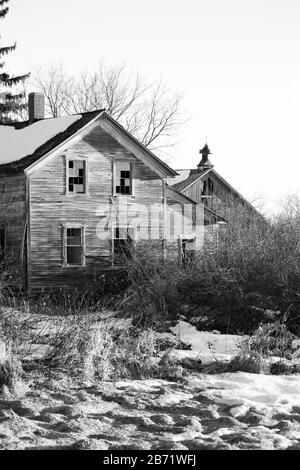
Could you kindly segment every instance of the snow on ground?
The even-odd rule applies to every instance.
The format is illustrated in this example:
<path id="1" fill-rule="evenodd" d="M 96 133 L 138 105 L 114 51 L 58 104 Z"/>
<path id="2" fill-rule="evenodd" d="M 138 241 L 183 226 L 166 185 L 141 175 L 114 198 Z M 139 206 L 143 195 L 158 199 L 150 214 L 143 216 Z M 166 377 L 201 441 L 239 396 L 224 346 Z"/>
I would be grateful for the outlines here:
<path id="1" fill-rule="evenodd" d="M 12 396 L 5 389 L 0 398 L 0 449 L 92 449 L 115 450 L 120 449 L 173 450 L 222 449 L 226 450 L 243 449 L 264 449 L 269 450 L 300 449 L 300 375 L 277 376 L 239 372 L 211 375 L 190 371 L 175 381 L 159 379 L 137 380 L 125 380 L 114 383 L 74 382 L 64 372 L 54 372 L 47 375 L 33 371 L 27 373 L 26 387 L 20 390 L 18 396 Z M 233 335 L 222 335 L 206 332 L 199 332 L 186 322 L 181 322 L 171 330 L 183 340 L 192 345 L 193 351 L 174 351 L 183 354 L 190 353 L 215 359 L 216 355 L 222 355 L 227 358 L 237 352 L 241 337 Z M 46 325 L 42 322 L 36 328 L 47 329 L 47 320 Z"/>
<path id="2" fill-rule="evenodd" d="M 126 380 L 115 383 L 90 384 L 86 383 L 76 384 L 63 375 L 49 378 L 32 375 L 30 386 L 17 399 L 4 392 L 0 398 L 0 449 L 122 449 L 171 450 L 222 449 L 226 450 L 241 449 L 300 449 L 300 376 L 267 376 L 245 373 L 231 373 L 216 375 L 193 374 L 178 383 L 159 379 L 130 381 Z"/>
<path id="3" fill-rule="evenodd" d="M 81 115 L 74 115 L 57 118 L 41 120 L 33 124 L 22 129 L 16 129 L 12 126 L 0 126 L 0 164 L 9 163 L 20 159 L 35 152 L 39 147 L 56 135 L 64 131 L 82 117 Z"/>
<path id="4" fill-rule="evenodd" d="M 183 343 L 191 345 L 191 351 L 182 351 L 176 350 L 170 353 L 170 357 L 174 357 L 183 358 L 183 357 L 196 358 L 200 359 L 204 363 L 213 361 L 214 359 L 223 360 L 228 360 L 239 352 L 239 346 L 241 342 L 246 336 L 223 334 L 217 334 L 210 332 L 198 331 L 194 325 L 193 327 L 190 323 L 183 321 L 179 321 L 176 326 L 170 328 L 173 334 L 177 336 Z"/>
<path id="5" fill-rule="evenodd" d="M 156 334 L 162 338 L 171 339 L 175 336 L 184 343 L 191 346 L 191 350 L 172 349 L 169 354 L 170 359 L 182 359 L 186 358 L 199 359 L 204 363 L 208 363 L 216 360 L 228 360 L 239 352 L 239 345 L 246 336 L 230 335 L 224 335 L 208 332 L 198 331 L 195 327 L 184 321 L 179 321 L 176 326 L 170 328 L 171 333 Z M 21 348 L 26 356 L 27 360 L 38 359 L 43 357 L 51 348 L 49 344 L 51 339 L 66 330 L 66 319 L 63 317 L 52 317 L 37 315 L 30 315 L 27 320 L 30 321 L 32 332 L 36 338 L 35 342 L 31 341 L 23 344 Z M 114 318 L 114 327 L 125 328 L 130 325 L 131 320 L 127 318 Z M 100 325 L 96 322 L 93 327 L 97 329 Z M 103 316 L 104 321 L 107 318 Z M 24 317 L 24 323 L 27 318 Z M 48 341 L 44 340 L 48 337 Z"/>

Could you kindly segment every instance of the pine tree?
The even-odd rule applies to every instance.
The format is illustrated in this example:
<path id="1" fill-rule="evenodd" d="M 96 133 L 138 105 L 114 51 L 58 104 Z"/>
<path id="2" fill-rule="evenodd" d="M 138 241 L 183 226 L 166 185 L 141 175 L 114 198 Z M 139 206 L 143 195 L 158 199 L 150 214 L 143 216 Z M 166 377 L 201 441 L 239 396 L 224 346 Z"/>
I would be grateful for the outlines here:
<path id="1" fill-rule="evenodd" d="M 0 90 L 1 98 L 0 107 L 0 122 L 12 122 L 17 112 L 26 107 L 26 104 L 23 103 L 24 95 L 23 93 L 13 93 L 7 90 L 25 81 L 29 76 L 29 74 L 18 76 L 11 76 L 7 73 L 3 72 L 4 62 L 0 61 Z M 10 0 L 0 0 L 0 19 L 2 19 L 7 15 L 9 8 L 7 5 Z M 12 45 L 13 46 L 0 47 L 0 58 L 15 50 L 16 48 L 16 44 Z"/>

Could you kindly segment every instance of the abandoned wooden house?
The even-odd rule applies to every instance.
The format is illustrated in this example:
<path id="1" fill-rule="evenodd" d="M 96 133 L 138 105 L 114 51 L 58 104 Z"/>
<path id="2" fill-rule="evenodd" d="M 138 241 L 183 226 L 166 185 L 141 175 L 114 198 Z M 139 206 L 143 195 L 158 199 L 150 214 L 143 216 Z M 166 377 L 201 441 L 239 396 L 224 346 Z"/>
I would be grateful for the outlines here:
<path id="1" fill-rule="evenodd" d="M 29 97 L 29 121 L 0 126 L 0 193 L 1 198 L 0 245 L 12 283 L 30 294 L 46 290 L 97 283 L 103 274 L 120 268 L 118 254 L 124 247 L 124 240 L 156 240 L 166 252 L 166 256 L 184 256 L 188 243 L 198 246 L 203 242 L 203 226 L 219 224 L 223 219 L 194 199 L 184 190 L 179 192 L 175 186 L 171 187 L 166 182 L 180 175 L 139 142 L 103 110 L 58 118 L 44 119 L 44 96 L 33 92 Z M 185 205 L 191 208 L 190 216 L 183 216 L 166 243 L 166 225 L 171 213 L 175 218 Z M 200 207 L 201 216 L 197 226 L 195 215 Z"/>

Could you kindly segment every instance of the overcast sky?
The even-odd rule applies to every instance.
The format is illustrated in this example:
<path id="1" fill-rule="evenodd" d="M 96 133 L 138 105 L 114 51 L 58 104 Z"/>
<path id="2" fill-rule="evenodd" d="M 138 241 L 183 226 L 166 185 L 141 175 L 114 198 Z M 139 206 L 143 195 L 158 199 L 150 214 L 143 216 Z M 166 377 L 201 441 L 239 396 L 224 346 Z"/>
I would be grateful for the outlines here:
<path id="1" fill-rule="evenodd" d="M 10 42 L 18 41 L 18 50 L 7 58 L 6 62 L 12 72 L 28 72 L 34 65 L 62 62 L 67 70 L 73 73 L 81 69 L 89 68 L 100 59 L 116 64 L 125 62 L 152 80 L 160 77 L 173 89 L 185 92 L 185 106 L 191 119 L 182 130 L 181 142 L 174 151 L 175 157 L 169 162 L 176 168 L 193 168 L 200 161 L 199 150 L 204 144 L 206 135 L 216 170 L 247 198 L 264 197 L 266 211 L 277 210 L 277 202 L 290 192 L 300 193 L 300 62 L 299 57 L 300 35 L 300 0 L 167 0 L 114 0 L 109 2 L 101 0 L 53 0 L 49 2 L 38 0 L 10 0 L 10 14 L 1 23 L 2 42 L 6 45 Z"/>

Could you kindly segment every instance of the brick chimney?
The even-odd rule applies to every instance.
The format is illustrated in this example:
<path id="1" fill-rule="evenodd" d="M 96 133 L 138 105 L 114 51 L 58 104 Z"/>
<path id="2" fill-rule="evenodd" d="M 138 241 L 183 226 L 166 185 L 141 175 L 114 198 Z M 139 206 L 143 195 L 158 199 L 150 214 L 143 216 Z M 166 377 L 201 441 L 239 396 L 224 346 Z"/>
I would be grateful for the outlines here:
<path id="1" fill-rule="evenodd" d="M 37 120 L 41 120 L 44 119 L 45 109 L 45 98 L 43 93 L 35 92 L 29 93 L 28 100 L 29 122 L 29 124 L 31 124 Z"/>

